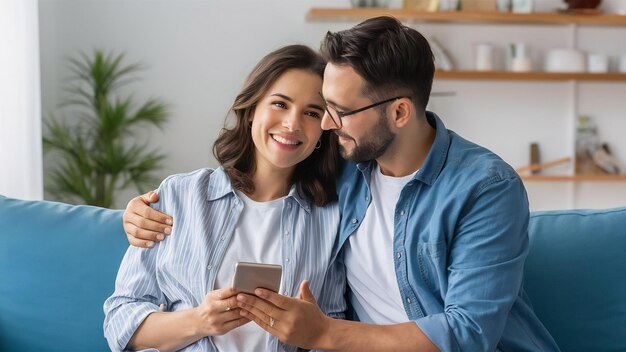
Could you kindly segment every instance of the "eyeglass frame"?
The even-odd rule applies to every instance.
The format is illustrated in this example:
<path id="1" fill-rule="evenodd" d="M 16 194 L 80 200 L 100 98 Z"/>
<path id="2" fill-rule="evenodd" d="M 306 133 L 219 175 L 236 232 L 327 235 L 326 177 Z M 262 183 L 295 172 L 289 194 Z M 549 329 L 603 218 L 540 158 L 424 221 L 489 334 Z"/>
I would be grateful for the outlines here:
<path id="1" fill-rule="evenodd" d="M 399 96 L 374 103 L 367 106 L 349 111 L 339 111 L 333 108 L 336 112 L 338 116 L 336 121 L 336 119 L 330 111 L 329 106 L 321 92 L 318 93 L 324 102 L 326 112 L 327 112 L 337 127 L 341 128 L 343 127 L 343 123 L 342 119 L 347 116 L 353 115 L 360 112 L 388 103 L 394 101 L 398 99 L 409 98 L 405 96 Z M 337 120 L 340 122 L 338 124 Z"/>

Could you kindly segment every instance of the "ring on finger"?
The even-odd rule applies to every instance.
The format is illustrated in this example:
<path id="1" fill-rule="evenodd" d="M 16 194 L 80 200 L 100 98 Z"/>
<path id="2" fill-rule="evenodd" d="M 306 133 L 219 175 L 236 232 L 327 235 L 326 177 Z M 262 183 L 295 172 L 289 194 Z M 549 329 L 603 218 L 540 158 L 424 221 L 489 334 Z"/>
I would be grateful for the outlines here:
<path id="1" fill-rule="evenodd" d="M 275 323 L 275 319 L 274 318 L 270 316 L 269 326 L 272 327 L 273 327 Z"/>
<path id="2" fill-rule="evenodd" d="M 225 311 L 227 312 L 231 310 L 231 307 L 229 302 L 227 302 L 226 305 L 227 305 Z"/>

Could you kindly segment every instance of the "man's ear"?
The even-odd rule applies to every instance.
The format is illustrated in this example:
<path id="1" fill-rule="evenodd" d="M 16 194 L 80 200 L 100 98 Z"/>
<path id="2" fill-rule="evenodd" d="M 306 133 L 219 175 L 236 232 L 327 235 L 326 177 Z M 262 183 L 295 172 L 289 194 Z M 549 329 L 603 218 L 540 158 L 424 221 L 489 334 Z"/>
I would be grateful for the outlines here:
<path id="1" fill-rule="evenodd" d="M 397 100 L 392 104 L 392 111 L 391 118 L 392 116 L 391 123 L 397 128 L 403 128 L 410 120 L 414 115 L 414 107 L 411 100 L 408 98 L 401 98 Z"/>

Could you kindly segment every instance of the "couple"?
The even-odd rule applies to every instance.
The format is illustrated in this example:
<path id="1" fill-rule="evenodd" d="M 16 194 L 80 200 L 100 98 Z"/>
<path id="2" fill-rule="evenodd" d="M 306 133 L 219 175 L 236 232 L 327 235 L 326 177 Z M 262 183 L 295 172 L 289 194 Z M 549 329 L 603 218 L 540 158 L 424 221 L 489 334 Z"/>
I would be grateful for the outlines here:
<path id="1" fill-rule="evenodd" d="M 426 110 L 434 73 L 433 55 L 427 42 L 418 32 L 387 16 L 366 21 L 348 30 L 327 34 L 321 45 L 322 58 L 304 46 L 287 46 L 264 57 L 251 73 L 232 107 L 237 119 L 233 128 L 225 128 L 215 142 L 214 153 L 222 167 L 168 177 L 155 193 L 131 200 L 124 216 L 124 226 L 131 244 L 121 266 L 114 293 L 105 303 L 105 335 L 112 350 L 156 348 L 160 350 L 293 351 L 299 348 L 337 350 L 498 351 L 558 351 L 556 344 L 536 316 L 523 289 L 523 268 L 528 249 L 528 204 L 523 184 L 515 172 L 497 156 L 447 130 L 438 116 Z M 256 295 L 239 294 L 229 287 L 234 263 L 241 261 L 275 263 L 284 266 L 280 293 L 257 288 Z M 346 162 L 340 164 L 335 145 Z"/>

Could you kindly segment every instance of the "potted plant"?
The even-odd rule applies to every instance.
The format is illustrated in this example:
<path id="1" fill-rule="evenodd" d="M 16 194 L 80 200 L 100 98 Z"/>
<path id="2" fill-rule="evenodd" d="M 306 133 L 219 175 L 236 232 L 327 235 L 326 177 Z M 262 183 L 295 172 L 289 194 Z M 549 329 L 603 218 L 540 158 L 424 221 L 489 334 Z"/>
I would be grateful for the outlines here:
<path id="1" fill-rule="evenodd" d="M 93 205 L 109 208 L 114 205 L 117 192 L 133 186 L 140 192 L 154 188 L 158 181 L 153 173 L 160 168 L 165 156 L 154 150 L 148 150 L 146 143 L 139 143 L 135 137 L 137 132 L 151 126 L 161 128 L 167 120 L 168 112 L 165 104 L 156 99 L 149 99 L 137 107 L 132 96 L 122 97 L 118 93 L 120 88 L 133 80 L 133 74 L 141 67 L 137 64 L 123 65 L 123 54 L 115 55 L 97 50 L 90 56 L 82 54 L 77 58 L 69 59 L 73 78 L 67 91 L 71 94 L 63 106 L 63 118 L 50 114 L 44 123 L 45 131 L 43 139 L 44 151 L 57 153 L 59 160 L 46 178 L 46 190 L 53 196 L 63 201 Z"/>

